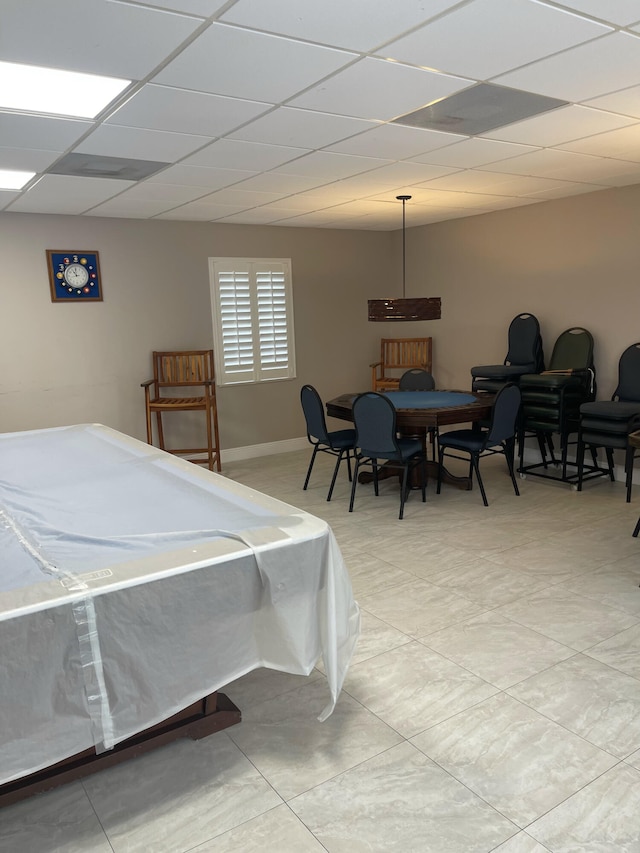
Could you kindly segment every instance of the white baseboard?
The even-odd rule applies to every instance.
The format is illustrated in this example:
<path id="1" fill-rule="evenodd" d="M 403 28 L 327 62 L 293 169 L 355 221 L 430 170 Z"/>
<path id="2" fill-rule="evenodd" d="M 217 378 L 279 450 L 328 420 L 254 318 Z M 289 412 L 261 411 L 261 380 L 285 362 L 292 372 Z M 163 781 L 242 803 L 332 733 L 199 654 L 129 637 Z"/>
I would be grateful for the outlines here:
<path id="1" fill-rule="evenodd" d="M 222 463 L 238 461 L 255 458 L 302 450 L 310 447 L 308 440 L 304 437 L 274 442 L 228 449 L 225 448 L 221 450 L 221 455 Z"/>

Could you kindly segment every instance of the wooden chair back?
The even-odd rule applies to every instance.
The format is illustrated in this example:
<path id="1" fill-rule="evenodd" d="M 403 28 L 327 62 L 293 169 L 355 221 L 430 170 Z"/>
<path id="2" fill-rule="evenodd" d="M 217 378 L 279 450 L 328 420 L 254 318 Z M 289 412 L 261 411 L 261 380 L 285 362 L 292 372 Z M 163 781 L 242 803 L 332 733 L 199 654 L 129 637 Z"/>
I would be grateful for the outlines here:
<path id="1" fill-rule="evenodd" d="M 175 351 L 153 352 L 154 381 L 158 387 L 167 387 L 200 385 L 215 378 L 213 355 L 213 350 L 198 350 L 194 351 Z"/>
<path id="2" fill-rule="evenodd" d="M 381 338 L 381 352 L 380 361 L 370 365 L 372 369 L 372 390 L 379 391 L 398 389 L 400 377 L 392 372 L 403 372 L 412 368 L 419 368 L 428 372 L 432 372 L 432 337 L 424 338 Z"/>

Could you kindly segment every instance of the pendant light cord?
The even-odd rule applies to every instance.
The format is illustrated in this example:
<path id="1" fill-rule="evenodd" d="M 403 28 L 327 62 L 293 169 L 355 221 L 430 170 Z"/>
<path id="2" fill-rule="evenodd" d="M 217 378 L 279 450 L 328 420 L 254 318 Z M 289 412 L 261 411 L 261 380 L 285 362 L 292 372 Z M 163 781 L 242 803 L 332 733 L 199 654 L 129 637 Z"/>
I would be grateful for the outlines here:
<path id="1" fill-rule="evenodd" d="M 406 240 L 405 217 L 405 205 L 406 201 L 411 199 L 411 196 L 405 195 L 396 196 L 397 200 L 402 200 L 402 253 L 403 257 L 402 272 L 402 284 L 403 286 L 402 295 L 405 299 L 406 279 Z"/>

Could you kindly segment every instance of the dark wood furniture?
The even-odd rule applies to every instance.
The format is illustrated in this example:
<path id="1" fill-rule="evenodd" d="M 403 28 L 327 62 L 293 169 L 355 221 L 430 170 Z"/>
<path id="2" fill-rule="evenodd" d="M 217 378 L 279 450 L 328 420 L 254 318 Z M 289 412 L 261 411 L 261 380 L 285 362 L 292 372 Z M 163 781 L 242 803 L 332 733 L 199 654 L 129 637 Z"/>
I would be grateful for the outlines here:
<path id="1" fill-rule="evenodd" d="M 420 402 L 421 394 L 442 395 L 443 405 L 426 408 L 396 408 L 397 418 L 397 425 L 400 431 L 408 435 L 419 435 L 426 444 L 426 434 L 431 429 L 438 429 L 443 426 L 480 421 L 489 419 L 495 395 L 483 393 L 451 392 L 406 392 L 416 395 L 416 403 Z M 352 422 L 352 405 L 357 393 L 346 393 L 326 402 L 327 416 Z M 469 478 L 456 476 L 443 468 L 442 481 L 468 490 L 473 486 Z M 474 398 L 473 402 L 451 403 L 450 393 L 462 393 Z M 434 459 L 427 462 L 427 476 L 438 478 L 438 463 Z M 360 477 L 371 477 L 368 473 Z M 393 472 L 389 472 L 388 476 L 393 476 Z M 444 404 L 448 399 L 450 404 Z"/>
<path id="2" fill-rule="evenodd" d="M 224 693 L 214 693 L 198 701 L 166 720 L 120 743 L 110 750 L 97 753 L 95 748 L 91 748 L 37 772 L 0 786 L 0 807 L 10 805 L 35 794 L 41 793 L 136 757 L 179 738 L 186 737 L 197 740 L 235 724 L 241 722 L 241 712 Z"/>
<path id="3" fill-rule="evenodd" d="M 432 338 L 403 338 L 381 339 L 381 351 L 380 360 L 370 365 L 372 372 L 372 391 L 378 391 L 393 390 L 398 388 L 401 373 L 411 368 L 420 368 L 428 372 L 432 370 Z"/>

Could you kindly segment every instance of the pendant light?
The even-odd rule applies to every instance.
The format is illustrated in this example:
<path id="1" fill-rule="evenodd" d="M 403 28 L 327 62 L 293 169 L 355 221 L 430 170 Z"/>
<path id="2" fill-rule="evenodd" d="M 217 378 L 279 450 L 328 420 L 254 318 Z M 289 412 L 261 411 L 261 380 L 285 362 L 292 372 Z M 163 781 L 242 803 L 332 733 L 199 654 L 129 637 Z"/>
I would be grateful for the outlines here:
<path id="1" fill-rule="evenodd" d="M 368 321 L 407 321 L 441 319 L 441 301 L 439 297 L 435 298 L 423 297 L 406 299 L 406 232 L 405 209 L 406 202 L 412 198 L 408 195 L 401 195 L 396 197 L 402 204 L 402 298 L 380 299 L 373 299 L 368 301 Z"/>

